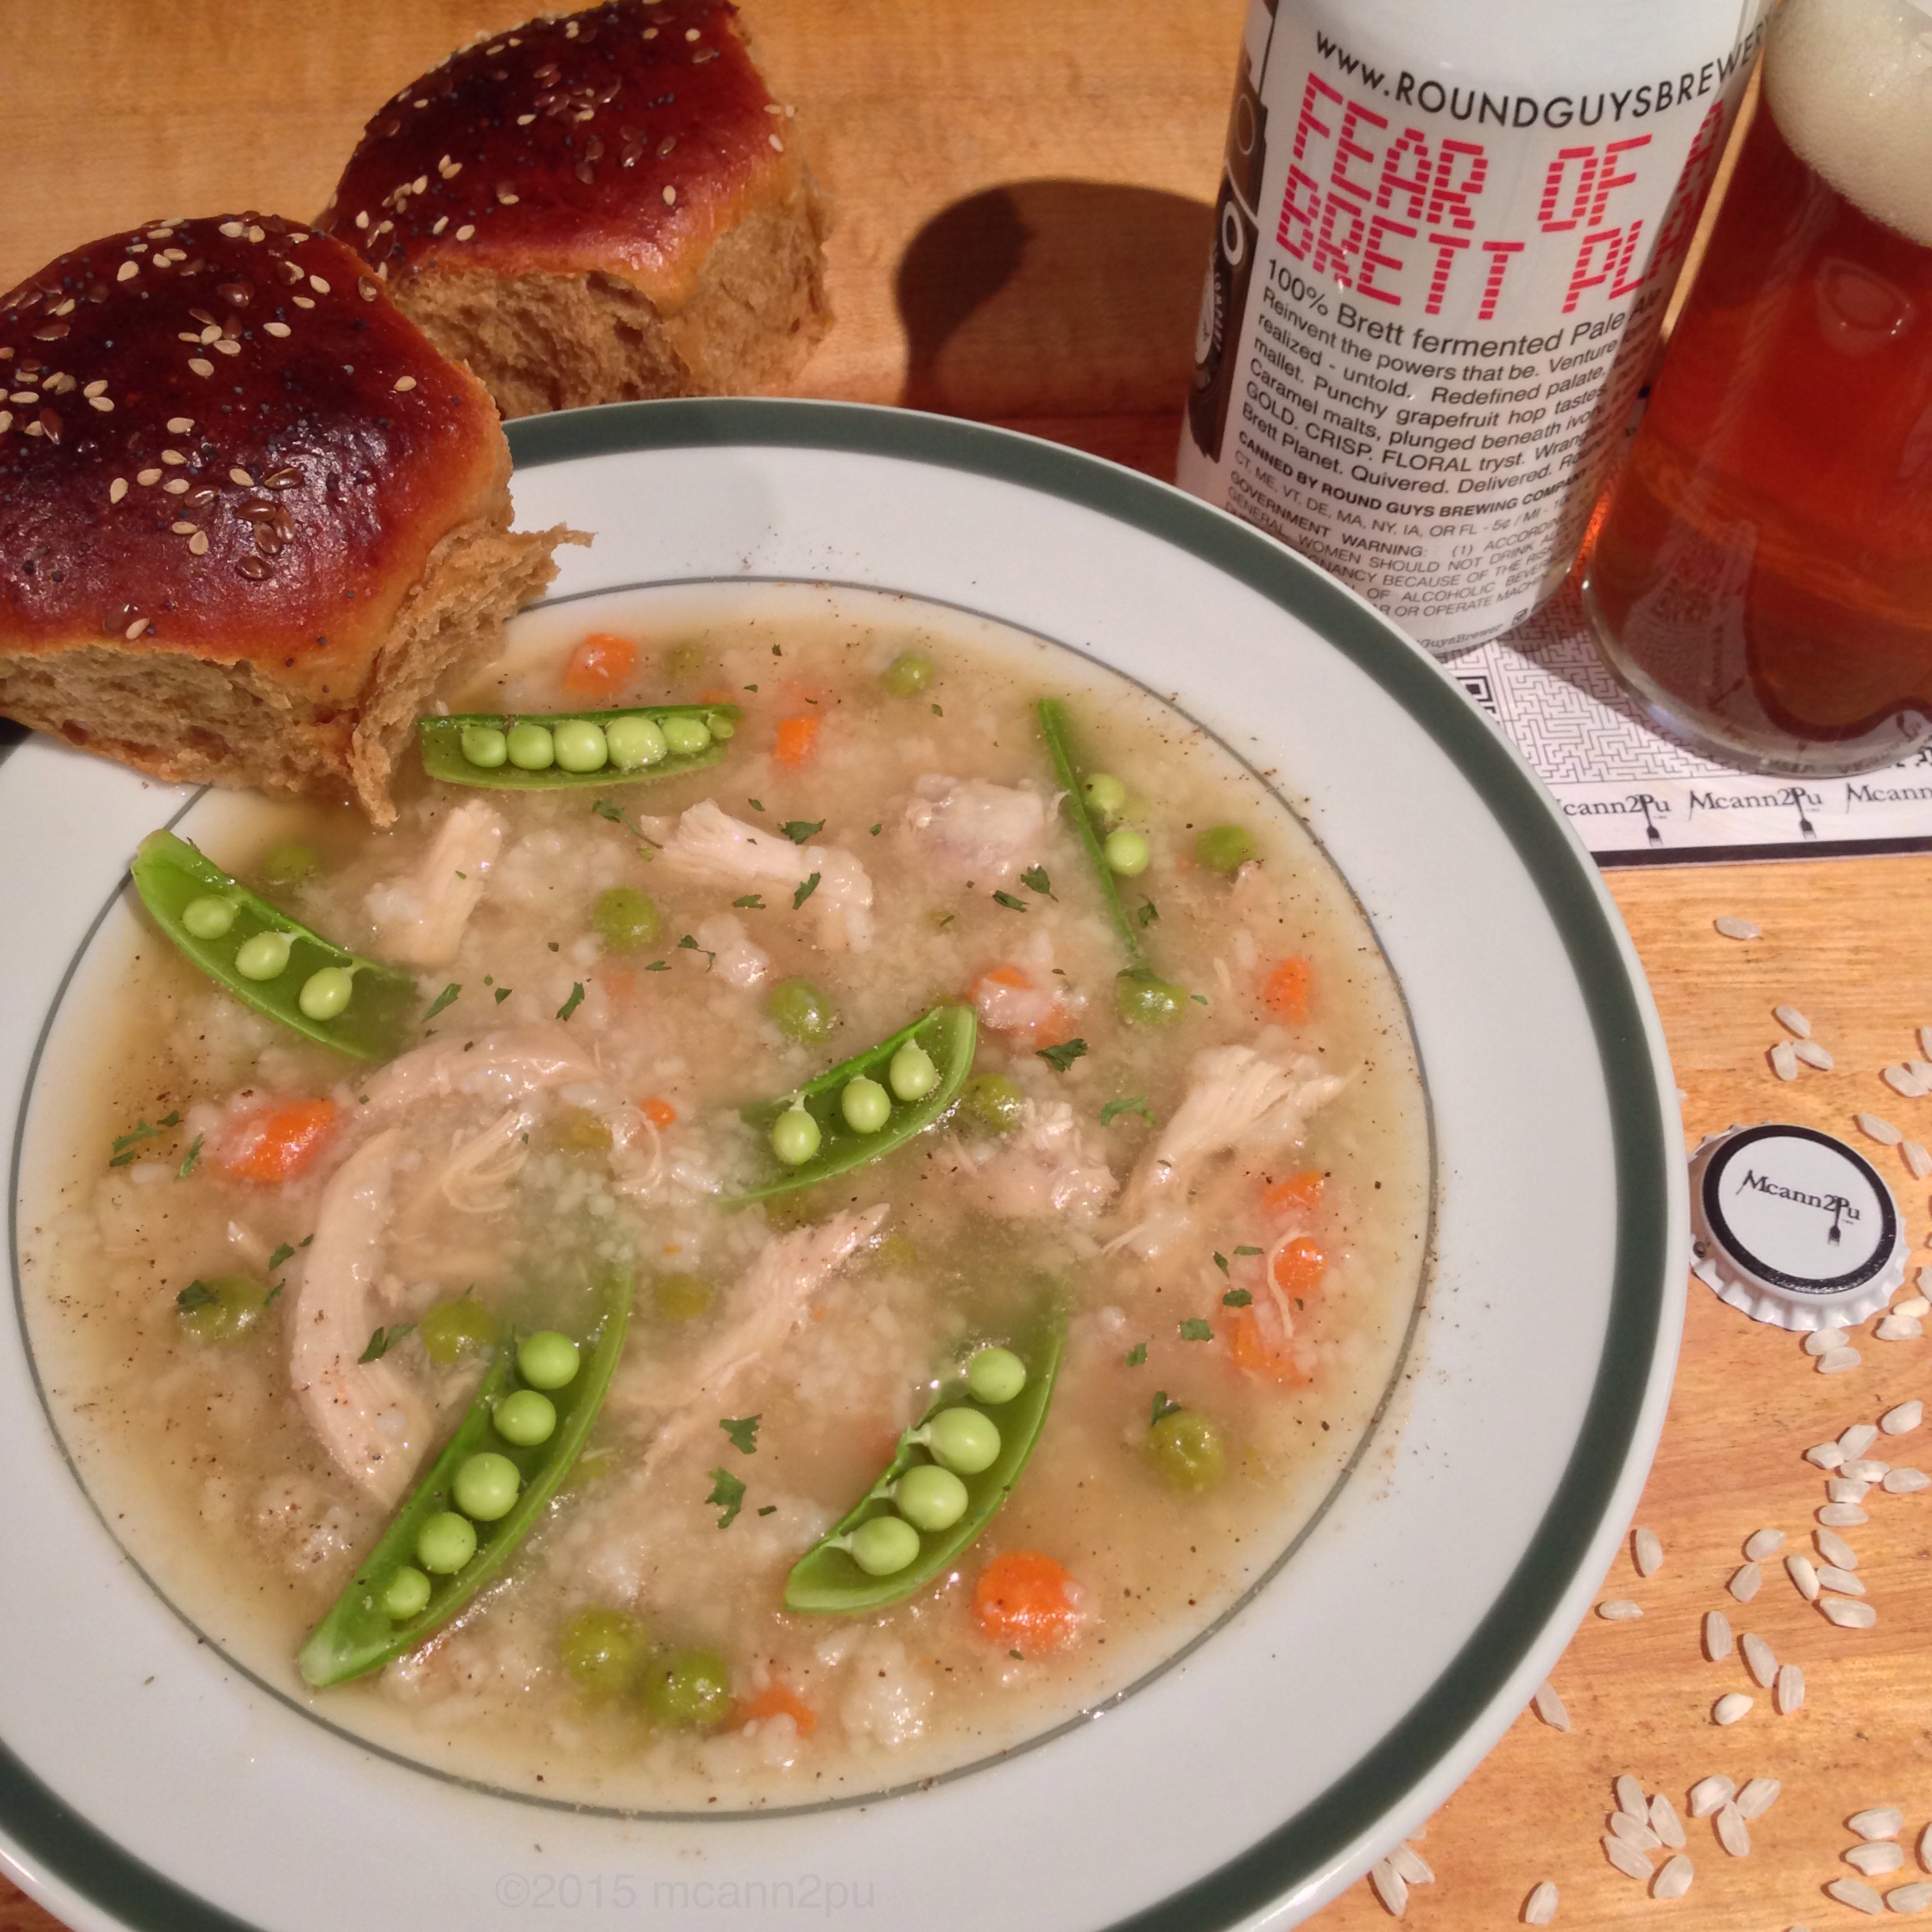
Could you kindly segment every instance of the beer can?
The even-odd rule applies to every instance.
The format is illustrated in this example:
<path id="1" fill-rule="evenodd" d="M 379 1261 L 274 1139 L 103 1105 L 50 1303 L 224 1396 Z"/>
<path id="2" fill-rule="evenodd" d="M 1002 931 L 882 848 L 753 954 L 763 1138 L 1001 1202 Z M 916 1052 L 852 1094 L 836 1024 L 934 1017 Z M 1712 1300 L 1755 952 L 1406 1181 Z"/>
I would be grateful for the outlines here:
<path id="1" fill-rule="evenodd" d="M 1690 245 L 1763 32 L 1758 0 L 1250 0 L 1177 474 L 1182 486 L 1271 532 L 1343 578 L 1439 657 L 1475 646 L 1521 621 L 1562 584 L 1649 373 L 1670 291 Z"/>

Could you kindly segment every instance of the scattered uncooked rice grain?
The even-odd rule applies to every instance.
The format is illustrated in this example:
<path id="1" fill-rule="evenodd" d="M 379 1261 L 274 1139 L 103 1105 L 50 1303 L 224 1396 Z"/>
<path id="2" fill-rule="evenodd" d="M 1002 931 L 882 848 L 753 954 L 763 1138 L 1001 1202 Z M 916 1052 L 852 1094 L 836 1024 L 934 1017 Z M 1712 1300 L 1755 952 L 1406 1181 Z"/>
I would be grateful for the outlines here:
<path id="1" fill-rule="evenodd" d="M 1741 1641 L 1743 1657 L 1750 1675 L 1762 1688 L 1769 1689 L 1774 1683 L 1778 1667 L 1776 1657 L 1769 1645 L 1754 1632 L 1745 1632 Z"/>
<path id="2" fill-rule="evenodd" d="M 1387 1863 L 1410 1885 L 1433 1884 L 1436 1876 L 1432 1869 L 1410 1844 L 1405 1841 L 1398 1845 L 1389 1855 Z"/>
<path id="3" fill-rule="evenodd" d="M 1737 1790 L 1735 1780 L 1723 1774 L 1710 1774 L 1694 1785 L 1687 1795 L 1690 1815 L 1697 1819 L 1713 1815 L 1725 1803 L 1733 1799 Z"/>
<path id="4" fill-rule="evenodd" d="M 1899 1146 L 1904 1137 L 1900 1130 L 1884 1118 L 1861 1110 L 1855 1114 L 1855 1121 L 1859 1129 L 1874 1141 L 1889 1147 Z"/>
<path id="5" fill-rule="evenodd" d="M 1834 1503 L 1860 1503 L 1870 1492 L 1870 1485 L 1868 1481 L 1840 1476 L 1827 1479 L 1826 1491 L 1829 1500 Z"/>
<path id="6" fill-rule="evenodd" d="M 1652 1896 L 1660 1899 L 1676 1899 L 1684 1896 L 1690 1887 L 1694 1874 L 1694 1866 L 1687 1855 L 1679 1853 L 1673 1855 L 1658 1872 L 1651 1888 Z"/>
<path id="7" fill-rule="evenodd" d="M 1753 1561 L 1743 1565 L 1734 1573 L 1727 1586 L 1728 1592 L 1738 1603 L 1748 1603 L 1756 1596 L 1762 1585 L 1762 1574 L 1759 1565 Z"/>
<path id="8" fill-rule="evenodd" d="M 1610 1600 L 1597 1605 L 1597 1615 L 1604 1620 L 1633 1620 L 1642 1617 L 1643 1612 L 1641 1605 L 1627 1600 Z"/>
<path id="9" fill-rule="evenodd" d="M 1842 1855 L 1844 1862 L 1867 1878 L 1887 1875 L 1902 1868 L 1904 1862 L 1904 1852 L 1900 1845 L 1888 1840 L 1861 1843 L 1848 1849 Z"/>
<path id="10" fill-rule="evenodd" d="M 1906 1318 L 1922 1319 L 1932 1312 L 1932 1302 L 1923 1291 L 1908 1297 L 1893 1304 L 1890 1312 L 1896 1316 Z M 1928 1271 L 1920 1270 L 1922 1276 Z"/>
<path id="11" fill-rule="evenodd" d="M 1805 1354 L 1815 1357 L 1829 1352 L 1832 1349 L 1845 1345 L 1846 1331 L 1843 1327 L 1833 1324 L 1811 1331 L 1805 1335 L 1802 1345 Z"/>
<path id="12" fill-rule="evenodd" d="M 1794 1553 L 1785 1557 L 1785 1567 L 1798 1591 L 1809 1601 L 1817 1601 L 1820 1589 L 1814 1567 L 1807 1557 L 1800 1553 Z"/>
<path id="13" fill-rule="evenodd" d="M 1540 1882 L 1533 1889 L 1525 1904 L 1522 1916 L 1524 1924 L 1538 1926 L 1548 1926 L 1554 1920 L 1559 1900 L 1558 1889 L 1554 1884 L 1546 1881 Z"/>
<path id="14" fill-rule="evenodd" d="M 1743 1693 L 1734 1692 L 1721 1696 L 1713 1707 L 1713 1720 L 1720 1726 L 1728 1726 L 1740 1721 L 1754 1706 L 1754 1699 Z"/>
<path id="15" fill-rule="evenodd" d="M 1818 1567 L 1818 1578 L 1822 1588 L 1853 1597 L 1864 1597 L 1866 1593 L 1866 1585 L 1855 1574 L 1833 1565 L 1825 1564 Z"/>
<path id="16" fill-rule="evenodd" d="M 1801 1707 L 1804 1700 L 1805 1684 L 1803 1670 L 1799 1665 L 1787 1663 L 1780 1667 L 1776 1687 L 1776 1707 L 1780 1715 L 1789 1715 Z"/>
<path id="17" fill-rule="evenodd" d="M 1664 1552 L 1661 1541 L 1653 1530 L 1640 1526 L 1634 1532 L 1633 1538 L 1633 1560 L 1639 1575 L 1646 1578 L 1652 1575 L 1661 1567 Z"/>
<path id="18" fill-rule="evenodd" d="M 1922 1324 L 1919 1319 L 1893 1312 L 1883 1317 L 1873 1331 L 1876 1339 L 1889 1342 L 1907 1341 L 1919 1339 L 1923 1331 Z"/>
<path id="19" fill-rule="evenodd" d="M 1781 1782 L 1776 1779 L 1754 1776 L 1737 1795 L 1735 1803 L 1740 1816 L 1752 1822 L 1765 1814 L 1776 1802 L 1781 1792 Z"/>
<path id="20" fill-rule="evenodd" d="M 1916 1179 L 1923 1180 L 1932 1175 L 1932 1155 L 1920 1143 L 1908 1139 L 1902 1143 L 1901 1151 L 1909 1170 Z"/>
<path id="21" fill-rule="evenodd" d="M 1917 1847 L 1917 1855 L 1922 1867 L 1929 1872 L 1932 1872 L 1932 1824 L 1929 1824 L 1921 1833 Z"/>
<path id="22" fill-rule="evenodd" d="M 1627 1876 L 1641 1881 L 1649 1878 L 1654 1869 L 1652 1861 L 1645 1853 L 1612 1835 L 1605 1834 L 1601 1840 L 1608 1861 Z"/>
<path id="23" fill-rule="evenodd" d="M 1847 1503 L 1830 1503 L 1816 1512 L 1818 1522 L 1827 1526 L 1841 1528 L 1861 1526 L 1870 1521 L 1869 1514 L 1855 1504 Z"/>
<path id="24" fill-rule="evenodd" d="M 1915 1881 L 1893 1889 L 1885 1895 L 1885 1903 L 1894 1913 L 1904 1914 L 1918 1912 L 1932 1904 L 1932 1882 Z"/>
<path id="25" fill-rule="evenodd" d="M 1927 1089 L 1908 1065 L 1893 1062 L 1883 1068 L 1881 1076 L 1887 1085 L 1902 1097 L 1914 1099 L 1925 1097 Z M 1896 1144 L 1896 1141 L 1888 1141 L 1885 1144 Z"/>
<path id="26" fill-rule="evenodd" d="M 1682 1823 L 1667 1796 L 1660 1792 L 1651 1798 L 1649 1807 L 1649 1820 L 1651 1828 L 1664 1846 L 1679 1850 L 1684 1848 L 1687 1840 Z"/>
<path id="27" fill-rule="evenodd" d="M 1804 1458 L 1818 1468 L 1829 1472 L 1840 1468 L 1845 1459 L 1844 1451 L 1835 1440 L 1814 1445 L 1804 1452 Z"/>
<path id="28" fill-rule="evenodd" d="M 1713 1662 L 1721 1661 L 1730 1656 L 1733 1649 L 1733 1637 L 1728 1619 L 1721 1611 L 1712 1610 L 1705 1613 L 1702 1625 L 1703 1645 L 1707 1658 Z"/>
<path id="29" fill-rule="evenodd" d="M 1918 1493 L 1932 1486 L 1932 1479 L 1923 1472 L 1915 1468 L 1900 1467 L 1891 1470 L 1883 1479 L 1881 1486 L 1886 1492 L 1896 1495 Z"/>
<path id="30" fill-rule="evenodd" d="M 1789 1041 L 1779 1041 L 1769 1049 L 1769 1063 L 1775 1076 L 1782 1081 L 1792 1081 L 1799 1076 L 1799 1064 L 1794 1047 Z"/>
<path id="31" fill-rule="evenodd" d="M 1900 1404 L 1885 1412 L 1880 1418 L 1879 1427 L 1885 1434 L 1895 1436 L 1909 1432 L 1920 1426 L 1923 1418 L 1923 1403 L 1915 1398 Z"/>
<path id="32" fill-rule="evenodd" d="M 1797 1039 L 1810 1039 L 1812 1030 L 1808 1019 L 1799 1009 L 1788 1004 L 1779 1004 L 1773 1009 L 1773 1017 Z"/>
<path id="33" fill-rule="evenodd" d="M 1896 1806 L 1879 1806 L 1863 1810 L 1846 1819 L 1847 1826 L 1862 1839 L 1870 1841 L 1896 1839 L 1904 1825 L 1902 1809 Z"/>
<path id="34" fill-rule="evenodd" d="M 1792 1053 L 1799 1061 L 1818 1070 L 1829 1072 L 1835 1069 L 1835 1058 L 1826 1049 L 1815 1041 L 1802 1039 L 1792 1043 Z"/>
<path id="35" fill-rule="evenodd" d="M 1830 1563 L 1844 1570 L 1855 1570 L 1859 1566 L 1857 1553 L 1844 1539 L 1832 1529 L 1820 1527 L 1813 1534 L 1819 1553 Z"/>
<path id="36" fill-rule="evenodd" d="M 1408 1885 L 1386 1859 L 1372 1866 L 1368 1876 L 1371 1885 L 1381 1904 L 1392 1916 L 1399 1919 L 1404 1915 L 1408 1899 Z"/>
<path id="37" fill-rule="evenodd" d="M 1876 1608 L 1867 1601 L 1837 1597 L 1822 1597 L 1818 1606 L 1829 1620 L 1839 1627 L 1849 1629 L 1869 1629 L 1875 1625 L 1877 1619 Z"/>
<path id="38" fill-rule="evenodd" d="M 1743 1858 L 1750 1855 L 1750 1841 L 1746 1822 L 1734 1803 L 1721 1807 L 1715 1816 L 1714 1824 L 1717 1837 L 1725 1851 L 1732 1857 Z"/>
<path id="39" fill-rule="evenodd" d="M 1751 940 L 1761 936 L 1762 928 L 1753 922 L 1732 915 L 1722 915 L 1713 920 L 1714 930 L 1721 935 L 1735 940 Z"/>
<path id="40" fill-rule="evenodd" d="M 1847 1463 L 1843 1473 L 1845 1477 L 1869 1484 L 1880 1482 L 1889 1471 L 1892 1465 L 1881 1459 L 1863 1457 Z"/>
<path id="41" fill-rule="evenodd" d="M 1641 1820 L 1646 1813 L 1646 1802 L 1642 1783 L 1631 1774 L 1619 1774 L 1613 1783 L 1619 1810 Z"/>
<path id="42" fill-rule="evenodd" d="M 1646 1852 L 1661 1848 L 1662 1840 L 1642 1818 L 1623 1810 L 1612 1813 L 1609 1822 L 1612 1833 L 1623 1842 Z"/>
<path id="43" fill-rule="evenodd" d="M 1571 1720 L 1562 1699 L 1552 1684 L 1546 1679 L 1539 1687 L 1533 1700 L 1533 1706 L 1540 1719 L 1552 1728 L 1566 1732 L 1571 1729 Z"/>
<path id="44" fill-rule="evenodd" d="M 1835 1374 L 1846 1372 L 1859 1367 L 1862 1358 L 1858 1350 L 1848 1346 L 1835 1347 L 1818 1357 L 1817 1361 L 1818 1372 L 1823 1374 Z"/>
<path id="45" fill-rule="evenodd" d="M 1878 1893 L 1862 1881 L 1849 1878 L 1838 1878 L 1832 1881 L 1824 1888 L 1828 1894 L 1841 1904 L 1874 1915 L 1881 1913 L 1884 1909 L 1883 1901 Z"/>
<path id="46" fill-rule="evenodd" d="M 1862 1457 L 1877 1440 L 1879 1432 L 1875 1425 L 1860 1423 L 1847 1428 L 1838 1439 L 1839 1445 L 1845 1458 L 1848 1459 Z"/>
<path id="47" fill-rule="evenodd" d="M 1932 1058 L 1932 1024 L 1920 1026 L 1917 1032 L 1917 1038 L 1922 1053 L 1929 1058 Z"/>
<path id="48" fill-rule="evenodd" d="M 1758 1560 L 1775 1553 L 1782 1548 L 1786 1541 L 1785 1533 L 1782 1530 L 1766 1526 L 1754 1533 L 1743 1544 L 1743 1552 L 1747 1559 Z"/>

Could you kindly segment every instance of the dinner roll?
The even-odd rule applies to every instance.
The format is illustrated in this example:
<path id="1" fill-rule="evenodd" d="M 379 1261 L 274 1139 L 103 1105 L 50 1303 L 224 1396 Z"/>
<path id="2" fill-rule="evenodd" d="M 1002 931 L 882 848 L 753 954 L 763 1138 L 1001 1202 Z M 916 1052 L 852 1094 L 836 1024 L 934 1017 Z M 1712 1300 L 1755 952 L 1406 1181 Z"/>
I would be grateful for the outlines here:
<path id="1" fill-rule="evenodd" d="M 397 95 L 371 120 L 320 225 L 354 245 L 445 354 L 468 363 L 508 417 L 620 399 L 743 391 L 780 384 L 799 365 L 827 324 L 820 245 L 825 221 L 786 111 L 771 99 L 724 0 L 616 0 L 576 16 L 541 20 L 470 46 Z"/>
<path id="2" fill-rule="evenodd" d="M 346 246 L 271 215 L 159 223 L 66 253 L 0 301 L 0 713 L 163 777 L 357 798 L 378 824 L 394 818 L 387 787 L 392 761 L 431 686 L 459 657 L 494 643 L 506 616 L 549 582 L 557 532 L 511 532 L 507 444 L 483 387 L 440 354 Z"/>

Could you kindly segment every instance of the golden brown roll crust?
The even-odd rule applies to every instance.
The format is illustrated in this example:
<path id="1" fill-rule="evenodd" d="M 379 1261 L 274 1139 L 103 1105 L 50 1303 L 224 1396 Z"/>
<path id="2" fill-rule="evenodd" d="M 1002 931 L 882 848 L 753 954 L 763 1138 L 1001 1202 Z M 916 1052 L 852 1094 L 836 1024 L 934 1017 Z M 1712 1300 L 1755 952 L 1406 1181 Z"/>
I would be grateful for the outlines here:
<path id="1" fill-rule="evenodd" d="M 420 697 L 436 672 L 548 579 L 554 538 L 509 534 L 508 451 L 488 395 L 467 372 L 447 361 L 342 244 L 275 216 L 250 215 L 155 224 L 66 254 L 0 300 L 0 712 L 161 775 L 303 791 L 354 789 L 381 819 L 399 696 Z"/>
<path id="2" fill-rule="evenodd" d="M 615 0 L 569 17 L 538 21 L 461 51 L 395 97 L 369 123 L 320 225 L 355 246 L 447 353 L 466 359 L 508 415 L 630 396 L 721 391 L 778 381 L 796 368 L 825 328 L 820 210 L 784 110 L 771 99 L 723 0 Z"/>

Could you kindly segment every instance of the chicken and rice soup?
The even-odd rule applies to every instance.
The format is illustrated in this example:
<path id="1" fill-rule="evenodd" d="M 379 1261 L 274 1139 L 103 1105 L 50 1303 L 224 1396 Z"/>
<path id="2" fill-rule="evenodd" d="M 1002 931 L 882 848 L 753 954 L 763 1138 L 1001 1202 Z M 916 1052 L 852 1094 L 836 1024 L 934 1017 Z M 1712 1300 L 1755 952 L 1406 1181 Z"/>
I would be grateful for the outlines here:
<path id="1" fill-rule="evenodd" d="M 624 593 L 527 613 L 503 660 L 440 710 L 500 716 L 462 732 L 475 783 L 406 778 L 393 831 L 340 811 L 210 799 L 182 827 L 230 880 L 180 915 L 191 934 L 262 899 L 357 957 L 413 975 L 409 1020 L 388 1054 L 353 1060 L 239 998 L 259 933 L 223 979 L 129 896 L 67 998 L 42 1071 L 23 1244 L 32 1345 L 75 1464 L 118 1537 L 185 1616 L 263 1679 L 331 1722 L 440 1771 L 556 1799 L 653 1810 L 803 1804 L 877 1793 L 1005 1750 L 1118 1694 L 1193 1641 L 1279 1560 L 1360 1449 L 1395 1382 L 1424 1278 L 1430 1185 L 1421 1085 L 1398 990 L 1357 907 L 1296 818 L 1224 749 L 1145 692 L 1062 650 L 959 613 L 852 592 L 744 586 Z M 616 712 L 690 706 L 709 739 L 660 713 L 656 743 L 710 762 L 628 784 Z M 351 962 L 301 983 L 315 1032 L 380 969 Z"/>

